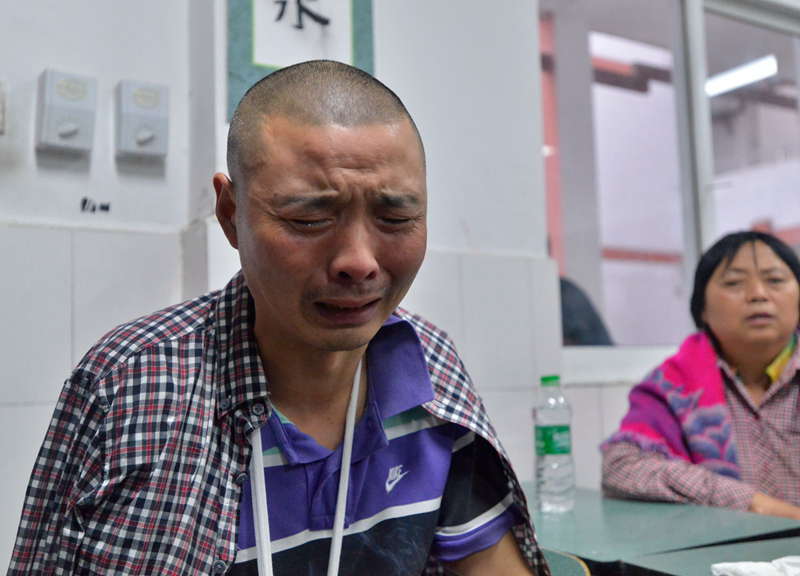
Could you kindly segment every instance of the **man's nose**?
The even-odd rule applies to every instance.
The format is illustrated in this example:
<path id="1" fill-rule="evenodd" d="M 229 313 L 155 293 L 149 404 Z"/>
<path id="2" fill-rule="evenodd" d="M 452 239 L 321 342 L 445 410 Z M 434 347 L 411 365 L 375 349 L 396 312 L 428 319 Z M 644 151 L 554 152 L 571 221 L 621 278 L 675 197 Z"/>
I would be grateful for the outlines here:
<path id="1" fill-rule="evenodd" d="M 335 242 L 334 252 L 330 267 L 331 276 L 337 280 L 358 283 L 374 278 L 378 274 L 379 266 L 376 256 L 374 239 L 366 225 L 354 223 L 341 232 L 340 236 Z"/>

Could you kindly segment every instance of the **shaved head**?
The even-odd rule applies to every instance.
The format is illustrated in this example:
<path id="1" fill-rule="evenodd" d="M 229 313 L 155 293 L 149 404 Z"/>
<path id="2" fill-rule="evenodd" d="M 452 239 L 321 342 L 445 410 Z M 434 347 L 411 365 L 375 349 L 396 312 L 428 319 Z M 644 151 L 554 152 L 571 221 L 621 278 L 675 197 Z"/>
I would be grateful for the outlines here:
<path id="1" fill-rule="evenodd" d="M 399 97 L 381 82 L 359 69 L 336 61 L 316 60 L 289 66 L 266 76 L 247 91 L 239 103 L 231 120 L 227 146 L 228 169 L 233 182 L 244 182 L 253 167 L 260 163 L 269 151 L 260 149 L 263 145 L 260 137 L 270 117 L 281 117 L 312 126 L 337 125 L 349 127 L 376 124 L 387 124 L 408 121 L 415 131 L 424 160 L 424 152 L 417 128 Z"/>

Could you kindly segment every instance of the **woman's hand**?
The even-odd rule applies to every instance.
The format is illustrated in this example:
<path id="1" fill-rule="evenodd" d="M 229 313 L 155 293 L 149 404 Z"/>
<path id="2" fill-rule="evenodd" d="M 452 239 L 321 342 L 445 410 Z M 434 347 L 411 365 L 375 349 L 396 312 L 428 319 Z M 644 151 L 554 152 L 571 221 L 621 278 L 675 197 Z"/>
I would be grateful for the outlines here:
<path id="1" fill-rule="evenodd" d="M 800 507 L 791 504 L 787 502 L 767 495 L 763 493 L 757 492 L 753 497 L 750 504 L 749 511 L 759 514 L 785 517 L 800 520 Z"/>

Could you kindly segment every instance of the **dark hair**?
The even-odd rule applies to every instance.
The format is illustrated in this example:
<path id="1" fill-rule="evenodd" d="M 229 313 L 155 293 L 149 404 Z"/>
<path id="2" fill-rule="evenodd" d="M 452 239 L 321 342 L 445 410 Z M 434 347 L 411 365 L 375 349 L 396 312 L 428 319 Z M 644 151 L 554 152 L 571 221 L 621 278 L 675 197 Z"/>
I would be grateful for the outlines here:
<path id="1" fill-rule="evenodd" d="M 705 328 L 702 317 L 705 306 L 705 293 L 707 285 L 714 272 L 721 263 L 729 264 L 743 245 L 759 241 L 769 246 L 776 255 L 787 265 L 800 285 L 800 261 L 791 247 L 776 237 L 766 233 L 757 231 L 741 231 L 725 235 L 703 253 L 697 265 L 694 278 L 694 285 L 690 303 L 690 309 L 692 317 L 698 329 Z"/>

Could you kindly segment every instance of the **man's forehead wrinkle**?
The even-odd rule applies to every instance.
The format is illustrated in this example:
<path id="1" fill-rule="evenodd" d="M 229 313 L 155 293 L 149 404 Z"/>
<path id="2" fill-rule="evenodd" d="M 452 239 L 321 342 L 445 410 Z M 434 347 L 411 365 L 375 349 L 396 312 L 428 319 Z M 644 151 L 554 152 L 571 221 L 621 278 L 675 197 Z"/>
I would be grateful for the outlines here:
<path id="1" fill-rule="evenodd" d="M 415 128 L 408 118 L 403 116 L 398 116 L 394 118 L 377 118 L 367 121 L 355 122 L 339 121 L 329 118 L 310 117 L 304 114 L 288 114 L 286 110 L 281 110 L 261 115 L 255 129 L 251 127 L 247 131 L 258 133 L 257 140 L 250 140 L 260 145 L 255 148 L 260 148 L 259 153 L 272 153 L 270 149 L 265 149 L 268 138 L 273 145 L 280 145 L 279 130 L 278 126 L 298 131 L 308 130 L 318 133 L 322 131 L 327 132 L 325 141 L 328 151 L 341 148 L 340 144 L 347 142 L 350 136 L 362 129 L 369 131 L 387 131 L 399 138 L 405 130 L 409 129 L 413 131 L 417 145 L 412 149 L 408 147 L 398 152 L 397 156 L 419 155 L 424 168 L 424 151 Z M 303 139 L 307 150 L 311 150 L 310 139 Z M 370 151 L 369 147 L 362 147 L 358 153 L 362 155 L 365 151 Z"/>
<path id="2" fill-rule="evenodd" d="M 382 129 L 392 124 L 367 125 L 356 127 L 351 127 L 333 123 L 318 125 L 310 125 L 296 122 L 292 119 L 282 118 L 281 120 L 292 125 L 291 129 L 300 132 L 300 139 L 295 145 L 294 152 L 324 166 L 356 170 L 370 171 L 397 162 L 406 152 L 389 151 L 381 147 L 371 147 L 362 143 L 365 133 L 357 133 L 362 129 L 367 130 L 371 128 Z M 267 154 L 285 151 L 281 146 L 280 136 L 269 130 L 266 144 L 278 150 L 271 152 L 268 149 Z"/>
<path id="3" fill-rule="evenodd" d="M 262 189 L 256 186 L 250 185 L 247 190 L 247 197 L 248 199 L 247 203 L 258 209 L 264 211 L 271 212 L 274 204 L 273 199 L 269 193 L 267 193 Z"/>

